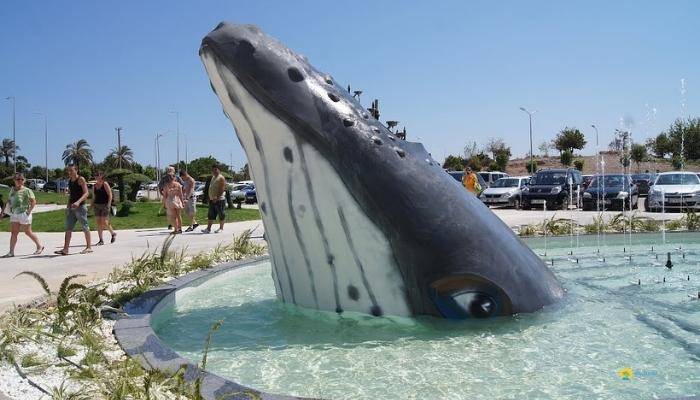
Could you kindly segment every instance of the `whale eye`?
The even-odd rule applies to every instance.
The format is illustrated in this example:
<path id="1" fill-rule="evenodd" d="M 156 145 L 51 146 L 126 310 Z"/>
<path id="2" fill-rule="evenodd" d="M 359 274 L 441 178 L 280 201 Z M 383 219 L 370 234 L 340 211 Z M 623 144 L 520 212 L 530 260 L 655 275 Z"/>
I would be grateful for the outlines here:
<path id="1" fill-rule="evenodd" d="M 460 319 L 487 318 L 502 315 L 508 315 L 512 313 L 511 301 L 503 291 L 491 282 L 481 277 L 470 275 L 458 275 L 444 278 L 432 283 L 429 288 L 429 294 L 439 314 L 448 319 Z"/>
<path id="2" fill-rule="evenodd" d="M 465 311 L 472 317 L 477 318 L 485 318 L 494 315 L 497 309 L 497 303 L 490 295 L 480 292 L 464 292 L 453 295 L 452 297 L 456 305 L 460 306 Z"/>

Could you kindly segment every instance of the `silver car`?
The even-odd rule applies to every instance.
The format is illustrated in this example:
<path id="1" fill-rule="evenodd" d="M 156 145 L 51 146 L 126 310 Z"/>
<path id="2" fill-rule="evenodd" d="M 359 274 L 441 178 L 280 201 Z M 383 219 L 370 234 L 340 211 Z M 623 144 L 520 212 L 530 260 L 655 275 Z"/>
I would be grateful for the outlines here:
<path id="1" fill-rule="evenodd" d="M 486 205 L 503 206 L 510 206 L 516 208 L 520 208 L 521 200 L 521 189 L 529 183 L 530 177 L 528 176 L 521 176 L 519 177 L 507 177 L 501 178 L 496 181 L 488 188 L 483 191 L 479 197 Z"/>
<path id="2" fill-rule="evenodd" d="M 655 212 L 662 211 L 662 209 L 691 209 L 700 210 L 700 179 L 696 173 L 675 171 L 662 173 L 658 175 L 649 191 L 648 200 L 648 205 L 649 211 Z"/>

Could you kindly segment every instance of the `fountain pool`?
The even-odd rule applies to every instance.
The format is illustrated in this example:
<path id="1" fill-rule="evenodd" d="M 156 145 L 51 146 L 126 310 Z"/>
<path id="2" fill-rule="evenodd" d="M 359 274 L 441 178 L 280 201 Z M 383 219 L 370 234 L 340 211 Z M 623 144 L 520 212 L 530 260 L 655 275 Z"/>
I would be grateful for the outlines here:
<path id="1" fill-rule="evenodd" d="M 607 235 L 606 245 L 597 253 L 596 236 L 582 236 L 572 256 L 569 237 L 548 238 L 546 260 L 568 292 L 564 304 L 532 314 L 462 322 L 430 318 L 408 319 L 311 311 L 277 302 L 268 260 L 226 272 L 173 293 L 170 303 L 153 315 L 152 326 L 161 340 L 182 356 L 196 362 L 201 358 L 204 340 L 212 323 L 223 318 L 224 324 L 214 336 L 208 357 L 208 370 L 249 387 L 270 393 L 333 399 L 425 398 L 474 399 L 574 399 L 587 398 L 620 399 L 670 398 L 700 394 L 700 258 L 700 233 L 667 233 L 667 244 L 659 244 L 659 234 L 634 234 L 632 246 L 624 235 Z M 525 240 L 535 250 L 545 245 L 541 239 Z M 669 251 L 674 268 L 665 268 Z"/>

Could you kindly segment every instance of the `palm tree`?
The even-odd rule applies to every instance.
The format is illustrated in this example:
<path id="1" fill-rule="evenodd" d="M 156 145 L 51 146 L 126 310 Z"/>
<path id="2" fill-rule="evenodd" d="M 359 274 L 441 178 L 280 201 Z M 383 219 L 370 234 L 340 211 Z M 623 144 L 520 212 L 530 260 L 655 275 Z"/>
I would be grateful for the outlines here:
<path id="1" fill-rule="evenodd" d="M 124 145 L 123 146 L 116 148 L 111 149 L 111 150 L 107 157 L 114 168 L 125 168 L 127 169 L 134 163 L 133 152 L 128 146 Z"/>
<path id="2" fill-rule="evenodd" d="M 6 138 L 2 140 L 2 144 L 0 147 L 0 155 L 4 156 L 5 164 L 5 168 L 9 168 L 10 164 L 10 160 L 14 155 L 16 150 L 20 150 L 19 146 L 15 147 L 15 143 L 13 139 Z"/>
<path id="3" fill-rule="evenodd" d="M 88 143 L 85 139 L 81 139 L 76 142 L 66 145 L 66 150 L 64 150 L 62 157 L 65 164 L 66 165 L 74 164 L 79 171 L 81 164 L 88 165 L 93 162 L 93 152 Z"/>

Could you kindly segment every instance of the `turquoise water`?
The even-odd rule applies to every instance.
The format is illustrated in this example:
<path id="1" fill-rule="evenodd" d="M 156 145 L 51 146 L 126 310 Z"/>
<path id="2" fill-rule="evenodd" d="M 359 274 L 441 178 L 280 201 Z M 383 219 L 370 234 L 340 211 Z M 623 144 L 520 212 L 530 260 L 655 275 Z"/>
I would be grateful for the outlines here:
<path id="1" fill-rule="evenodd" d="M 533 314 L 467 322 L 456 322 L 425 318 L 414 320 L 316 312 L 277 303 L 268 262 L 219 275 L 201 285 L 178 292 L 175 304 L 159 313 L 153 325 L 161 339 L 181 355 L 199 362 L 208 328 L 214 321 L 224 319 L 224 324 L 214 337 L 208 359 L 208 369 L 245 385 L 272 393 L 338 399 L 644 399 L 700 395 L 700 301 L 691 299 L 700 292 L 700 234 L 669 234 L 664 245 L 659 234 L 633 236 L 631 247 L 628 236 L 608 235 L 599 255 L 596 251 L 596 237 L 581 237 L 577 243 L 569 238 L 548 239 L 546 260 L 568 291 L 565 304 Z M 543 238 L 527 241 L 539 253 L 544 253 Z M 629 367 L 635 376 L 625 381 L 617 373 Z M 667 251 L 672 252 L 673 270 L 664 268 Z"/>

